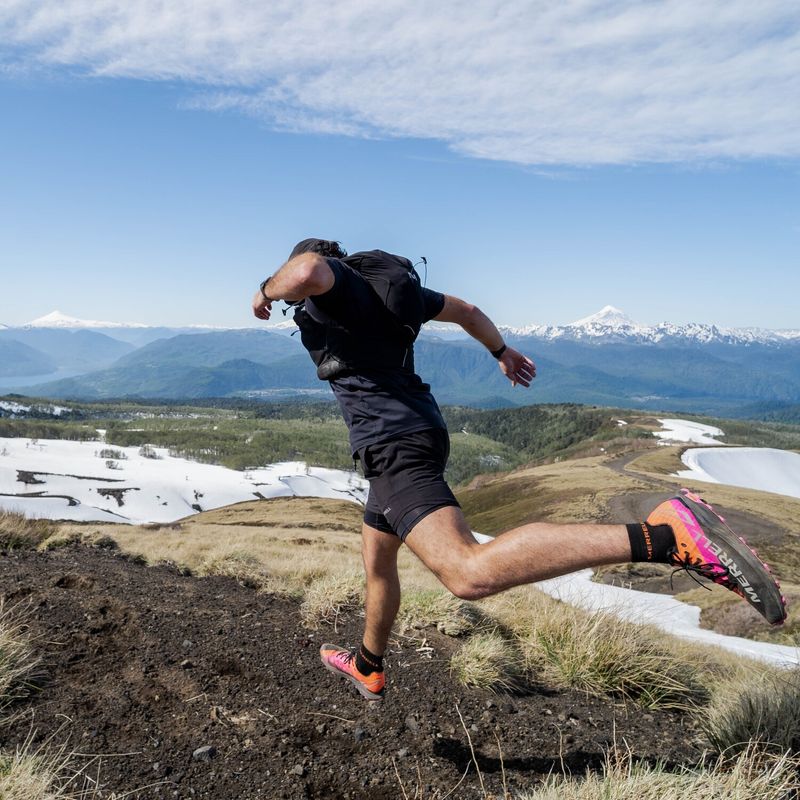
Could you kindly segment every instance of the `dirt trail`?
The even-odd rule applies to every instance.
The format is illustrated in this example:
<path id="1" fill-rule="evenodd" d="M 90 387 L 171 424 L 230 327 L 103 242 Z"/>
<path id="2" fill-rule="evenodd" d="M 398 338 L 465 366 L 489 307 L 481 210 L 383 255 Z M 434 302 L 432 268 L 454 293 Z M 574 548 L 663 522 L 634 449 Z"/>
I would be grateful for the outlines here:
<path id="1" fill-rule="evenodd" d="M 135 798 L 386 798 L 403 796 L 394 766 L 411 797 L 420 779 L 426 799 L 456 786 L 471 762 L 469 743 L 455 708 L 459 707 L 472 739 L 488 791 L 502 797 L 502 774 L 497 735 L 510 791 L 531 787 L 552 771 L 580 772 L 599 764 L 614 735 L 639 757 L 683 764 L 697 758 L 690 721 L 676 712 L 648 712 L 571 692 L 540 688 L 523 695 L 500 697 L 455 686 L 448 669 L 449 656 L 459 642 L 428 630 L 426 640 L 396 639 L 388 656 L 388 696 L 380 707 L 371 707 L 318 665 L 317 647 L 325 639 L 355 645 L 360 631 L 360 619 L 343 620 L 336 631 L 309 632 L 300 625 L 297 604 L 247 589 L 228 578 L 194 578 L 167 567 L 147 567 L 109 551 L 73 546 L 46 553 L 7 554 L 0 561 L 0 597 L 29 609 L 31 627 L 43 652 L 49 679 L 35 696 L 17 706 L 23 717 L 0 731 L 0 747 L 13 747 L 32 733 L 35 745 L 50 737 L 80 755 L 102 754 L 99 800 L 114 791 Z M 461 798 L 483 797 L 473 766 L 454 796 Z M 192 755 L 201 747 L 214 748 L 208 761 Z"/>

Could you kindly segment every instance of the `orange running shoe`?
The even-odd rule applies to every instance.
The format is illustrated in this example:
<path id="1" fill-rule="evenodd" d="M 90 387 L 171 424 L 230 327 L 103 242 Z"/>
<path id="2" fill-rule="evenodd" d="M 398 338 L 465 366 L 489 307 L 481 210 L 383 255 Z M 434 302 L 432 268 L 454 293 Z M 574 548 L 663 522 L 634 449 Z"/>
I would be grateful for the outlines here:
<path id="1" fill-rule="evenodd" d="M 778 582 L 771 575 L 768 566 L 759 559 L 756 552 L 749 547 L 744 539 L 733 532 L 709 504 L 688 489 L 682 489 L 681 494 L 663 502 L 646 518 L 649 525 L 669 524 L 675 534 L 676 546 L 672 552 L 670 562 L 676 567 L 702 576 L 734 592 L 743 598 L 771 624 L 782 624 L 786 618 L 786 599 L 782 596 Z"/>
<path id="2" fill-rule="evenodd" d="M 349 651 L 332 644 L 323 644 L 320 648 L 320 657 L 323 664 L 329 671 L 345 677 L 353 683 L 361 695 L 371 701 L 382 700 L 384 695 L 385 679 L 384 672 L 374 672 L 368 675 L 364 675 L 356 668 L 354 651 Z"/>

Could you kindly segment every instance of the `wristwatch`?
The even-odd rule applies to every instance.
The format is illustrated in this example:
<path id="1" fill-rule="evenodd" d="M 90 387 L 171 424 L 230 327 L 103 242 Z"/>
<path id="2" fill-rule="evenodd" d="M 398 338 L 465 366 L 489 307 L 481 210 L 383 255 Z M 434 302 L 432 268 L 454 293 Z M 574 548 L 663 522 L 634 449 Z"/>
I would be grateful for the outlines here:
<path id="1" fill-rule="evenodd" d="M 263 297 L 266 302 L 274 302 L 273 298 L 271 298 L 266 294 L 265 289 L 266 286 L 271 279 L 271 276 L 267 278 L 260 284 L 259 289 Z"/>
<path id="2" fill-rule="evenodd" d="M 499 360 L 507 348 L 507 344 L 503 344 L 499 349 L 491 351 L 491 354 L 494 358 Z"/>

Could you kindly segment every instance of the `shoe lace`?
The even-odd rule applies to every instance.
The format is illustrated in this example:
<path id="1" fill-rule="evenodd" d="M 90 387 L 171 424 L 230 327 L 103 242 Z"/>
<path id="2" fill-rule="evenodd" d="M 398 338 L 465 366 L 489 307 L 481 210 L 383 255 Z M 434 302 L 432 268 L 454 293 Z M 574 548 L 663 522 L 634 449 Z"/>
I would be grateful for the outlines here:
<path id="1" fill-rule="evenodd" d="M 711 592 L 711 588 L 699 580 L 698 575 L 720 585 L 727 586 L 731 585 L 731 576 L 728 568 L 719 563 L 707 563 L 699 561 L 694 562 L 689 558 L 682 558 L 677 550 L 673 549 L 670 553 L 671 562 L 675 568 L 670 575 L 670 589 L 674 590 L 673 580 L 676 574 L 681 572 L 690 576 L 698 585 Z"/>

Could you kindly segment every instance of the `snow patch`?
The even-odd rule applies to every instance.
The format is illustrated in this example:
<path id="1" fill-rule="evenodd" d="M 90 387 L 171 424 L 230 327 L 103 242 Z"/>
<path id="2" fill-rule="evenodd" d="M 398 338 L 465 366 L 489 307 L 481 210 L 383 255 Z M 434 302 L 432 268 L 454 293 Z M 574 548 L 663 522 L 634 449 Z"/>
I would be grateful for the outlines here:
<path id="1" fill-rule="evenodd" d="M 676 442 L 690 442 L 700 444 L 713 444 L 722 445 L 714 437 L 725 435 L 722 429 L 692 421 L 677 419 L 658 419 L 664 430 L 654 432 L 654 436 L 660 438 L 664 444 Z"/>
<path id="2" fill-rule="evenodd" d="M 53 519 L 113 521 L 137 524 L 148 522 L 172 522 L 200 510 L 208 510 L 259 497 L 308 496 L 342 499 L 362 504 L 366 501 L 367 483 L 354 472 L 311 467 L 301 462 L 286 462 L 241 472 L 216 465 L 204 464 L 171 456 L 165 448 L 120 447 L 96 441 L 35 440 L 20 438 L 0 438 L 0 509 L 23 511 L 26 515 Z"/>
<path id="3" fill-rule="evenodd" d="M 31 408 L 32 407 L 19 404 L 19 403 L 7 401 L 0 401 L 0 411 L 5 411 L 12 414 L 24 414 L 30 412 Z"/>
<path id="4" fill-rule="evenodd" d="M 72 408 L 58 406 L 53 404 L 25 405 L 11 401 L 0 401 L 0 417 L 4 416 L 4 413 L 13 416 L 45 415 L 53 417 L 59 417 L 72 411 Z"/>
<path id="5" fill-rule="evenodd" d="M 694 448 L 686 451 L 682 456 L 682 461 L 689 469 L 677 472 L 678 477 L 723 484 L 769 492 L 800 498 L 800 454 L 791 451 L 768 448 Z"/>

